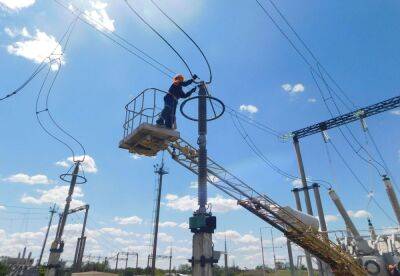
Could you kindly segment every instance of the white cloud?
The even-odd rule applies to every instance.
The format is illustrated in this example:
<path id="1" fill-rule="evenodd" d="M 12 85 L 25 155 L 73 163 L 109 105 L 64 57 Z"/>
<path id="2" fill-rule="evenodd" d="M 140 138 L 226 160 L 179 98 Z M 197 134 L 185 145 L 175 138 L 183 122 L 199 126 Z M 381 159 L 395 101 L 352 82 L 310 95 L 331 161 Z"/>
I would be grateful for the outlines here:
<path id="1" fill-rule="evenodd" d="M 20 56 L 39 64 L 44 60 L 48 63 L 51 63 L 52 70 L 57 70 L 59 66 L 65 64 L 65 59 L 63 55 L 62 47 L 54 37 L 43 32 L 37 29 L 35 34 L 32 38 L 24 27 L 20 33 L 24 38 L 20 41 L 18 41 L 12 44 L 7 46 L 8 53 L 18 56 Z M 14 31 L 12 34 L 16 34 Z"/>
<path id="2" fill-rule="evenodd" d="M 114 220 L 115 221 L 119 224 L 122 225 L 141 224 L 143 221 L 143 219 L 137 216 L 133 216 L 129 217 L 115 217 Z"/>
<path id="3" fill-rule="evenodd" d="M 183 229 L 189 229 L 189 224 L 185 222 L 184 222 L 180 224 L 179 223 L 179 227 Z"/>
<path id="4" fill-rule="evenodd" d="M 114 32 L 115 28 L 114 24 L 115 20 L 111 19 L 106 10 L 108 4 L 100 1 L 90 1 L 91 6 L 91 10 L 85 10 L 84 13 L 84 17 L 99 30 L 104 31 Z"/>
<path id="5" fill-rule="evenodd" d="M 220 232 L 216 232 L 214 236 L 215 236 L 216 239 L 223 240 L 224 240 L 226 236 L 226 239 L 231 240 L 235 243 L 242 243 L 247 245 L 250 244 L 254 244 L 259 242 L 258 238 L 250 234 L 246 234 L 242 235 L 236 231 L 232 230 L 226 230 L 228 231 Z"/>
<path id="6" fill-rule="evenodd" d="M 23 29 L 18 29 L 14 28 L 12 29 L 8 27 L 5 27 L 4 30 L 5 33 L 9 36 L 13 38 L 17 36 L 20 36 L 28 38 L 31 37 L 31 36 L 26 27 L 21 28 Z"/>
<path id="7" fill-rule="evenodd" d="M 35 2 L 35 0 L 0 0 L 0 7 L 13 11 L 17 11 L 21 9 L 26 8 L 33 5 Z"/>
<path id="8" fill-rule="evenodd" d="M 64 206 L 66 198 L 68 194 L 69 186 L 56 186 L 49 190 L 37 190 L 38 196 L 34 196 L 24 195 L 20 198 L 22 203 L 31 204 L 50 204 L 55 203 L 60 206 Z M 73 198 L 71 203 L 71 207 L 73 208 L 84 205 L 83 201 L 76 199 L 77 198 L 82 198 L 84 195 L 81 188 L 78 185 L 74 190 Z"/>
<path id="9" fill-rule="evenodd" d="M 400 109 L 398 109 L 390 111 L 391 114 L 400 116 Z"/>
<path id="10" fill-rule="evenodd" d="M 198 187 L 198 182 L 196 181 L 192 181 L 191 183 L 190 181 L 190 185 L 189 188 L 193 189 L 197 189 Z"/>
<path id="11" fill-rule="evenodd" d="M 293 95 L 301 93 L 305 91 L 305 87 L 302 83 L 292 84 L 287 83 L 280 86 L 284 91 L 288 92 L 288 93 Z"/>
<path id="12" fill-rule="evenodd" d="M 30 185 L 43 184 L 50 184 L 51 182 L 46 175 L 39 174 L 31 176 L 28 175 L 23 173 L 17 173 L 19 174 L 12 175 L 8 177 L 3 179 L 3 181 L 15 183 L 21 183 Z"/>
<path id="13" fill-rule="evenodd" d="M 0 210 L 6 210 L 6 207 L 2 205 L 0 205 Z"/>
<path id="14" fill-rule="evenodd" d="M 166 205 L 169 208 L 181 211 L 195 211 L 198 207 L 197 198 L 188 195 L 180 197 L 176 195 L 167 194 L 165 198 L 167 200 Z M 240 208 L 235 200 L 231 199 L 223 198 L 222 196 L 216 195 L 218 196 L 209 198 L 208 202 L 211 206 L 213 212 L 226 212 L 239 209 Z"/>
<path id="15" fill-rule="evenodd" d="M 258 112 L 258 108 L 255 106 L 250 104 L 248 105 L 240 105 L 239 110 L 245 112 L 247 112 L 251 114 L 254 114 Z"/>
<path id="16" fill-rule="evenodd" d="M 295 93 L 299 93 L 304 92 L 305 88 L 303 84 L 299 83 L 297 84 L 295 84 L 292 89 L 292 92 Z"/>
<path id="17" fill-rule="evenodd" d="M 310 103 L 315 103 L 318 101 L 314 98 L 309 98 L 307 101 Z"/>
<path id="18" fill-rule="evenodd" d="M 292 90 L 292 85 L 287 83 L 282 85 L 281 84 L 282 89 L 287 92 L 291 92 Z"/>
<path id="19" fill-rule="evenodd" d="M 98 170 L 95 161 L 91 156 L 87 155 L 86 154 L 84 162 L 81 164 L 84 171 L 88 173 L 96 173 Z M 56 162 L 55 164 L 58 166 L 62 167 L 67 168 L 73 165 L 74 163 L 73 157 L 69 157 L 65 160 L 61 160 Z M 83 160 L 84 155 L 80 156 L 75 156 L 75 160 Z"/>
<path id="20" fill-rule="evenodd" d="M 332 222 L 338 221 L 339 217 L 338 219 L 338 216 L 334 215 L 325 215 L 325 219 L 327 223 Z"/>
<path id="21" fill-rule="evenodd" d="M 359 210 L 355 211 L 349 210 L 348 213 L 350 217 L 359 218 L 368 218 L 373 216 L 367 211 L 365 210 Z"/>
<path id="22" fill-rule="evenodd" d="M 292 182 L 292 184 L 294 188 L 298 188 L 302 187 L 302 180 L 300 179 L 294 179 Z"/>
<path id="23" fill-rule="evenodd" d="M 160 222 L 159 225 L 161 227 L 176 227 L 178 224 L 175 222 L 169 221 L 165 221 L 167 222 Z"/>
<path id="24" fill-rule="evenodd" d="M 137 154 L 132 154 L 130 155 L 132 159 L 136 160 L 141 159 L 141 156 Z"/>

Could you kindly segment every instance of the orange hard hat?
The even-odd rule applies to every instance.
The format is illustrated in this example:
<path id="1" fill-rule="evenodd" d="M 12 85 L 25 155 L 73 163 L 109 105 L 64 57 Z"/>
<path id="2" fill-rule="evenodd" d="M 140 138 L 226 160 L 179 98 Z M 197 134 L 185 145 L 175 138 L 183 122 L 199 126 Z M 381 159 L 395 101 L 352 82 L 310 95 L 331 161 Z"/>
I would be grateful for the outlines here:
<path id="1" fill-rule="evenodd" d="M 173 82 L 175 83 L 179 83 L 184 81 L 184 76 L 181 74 L 179 74 L 173 77 Z"/>

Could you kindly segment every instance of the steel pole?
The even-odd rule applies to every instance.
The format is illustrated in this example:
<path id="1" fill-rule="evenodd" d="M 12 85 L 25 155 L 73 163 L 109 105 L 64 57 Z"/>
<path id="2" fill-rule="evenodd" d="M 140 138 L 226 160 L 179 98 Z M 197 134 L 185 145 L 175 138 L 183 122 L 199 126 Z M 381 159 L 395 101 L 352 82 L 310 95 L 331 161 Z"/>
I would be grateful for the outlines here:
<path id="1" fill-rule="evenodd" d="M 171 272 L 172 262 L 172 245 L 170 248 L 169 264 L 169 276 L 171 276 Z"/>
<path id="2" fill-rule="evenodd" d="M 115 271 L 117 271 L 118 268 L 119 256 L 120 253 L 118 252 L 117 254 L 115 267 Z"/>
<path id="3" fill-rule="evenodd" d="M 156 213 L 154 225 L 153 249 L 152 252 L 152 275 L 154 276 L 156 271 L 156 265 L 157 247 L 158 235 L 159 225 L 160 209 L 161 197 L 162 187 L 163 175 L 167 174 L 168 172 L 164 170 L 164 163 L 162 160 L 161 166 L 154 172 L 159 175 L 158 188 L 157 196 L 156 209 Z"/>
<path id="4" fill-rule="evenodd" d="M 126 252 L 125 268 L 125 271 L 127 269 L 129 256 L 129 252 Z"/>
<path id="5" fill-rule="evenodd" d="M 54 214 L 55 213 L 56 213 L 55 209 L 56 205 L 54 204 L 52 208 L 50 210 L 50 217 L 48 225 L 45 236 L 42 247 L 40 255 L 38 261 L 37 266 L 39 267 L 41 263 L 42 258 L 44 253 L 44 251 L 47 241 L 49 233 L 53 218 Z"/>
<path id="6" fill-rule="evenodd" d="M 224 249 L 225 249 L 224 256 L 224 262 L 225 276 L 228 276 L 228 259 L 227 244 L 226 235 L 225 238 L 225 242 L 224 246 L 225 244 Z"/>

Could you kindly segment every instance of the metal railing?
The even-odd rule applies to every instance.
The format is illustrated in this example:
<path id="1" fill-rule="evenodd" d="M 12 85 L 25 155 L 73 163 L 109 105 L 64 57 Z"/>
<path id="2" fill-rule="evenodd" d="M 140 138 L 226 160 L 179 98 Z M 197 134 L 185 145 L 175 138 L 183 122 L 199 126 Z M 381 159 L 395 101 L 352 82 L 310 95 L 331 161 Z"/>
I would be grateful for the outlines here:
<path id="1" fill-rule="evenodd" d="M 139 126 L 144 123 L 150 124 L 154 125 L 162 110 L 164 104 L 163 99 L 168 92 L 155 88 L 149 88 L 144 90 L 129 102 L 125 107 L 126 112 L 125 119 L 123 126 L 124 131 L 123 138 L 125 138 L 129 135 Z"/>

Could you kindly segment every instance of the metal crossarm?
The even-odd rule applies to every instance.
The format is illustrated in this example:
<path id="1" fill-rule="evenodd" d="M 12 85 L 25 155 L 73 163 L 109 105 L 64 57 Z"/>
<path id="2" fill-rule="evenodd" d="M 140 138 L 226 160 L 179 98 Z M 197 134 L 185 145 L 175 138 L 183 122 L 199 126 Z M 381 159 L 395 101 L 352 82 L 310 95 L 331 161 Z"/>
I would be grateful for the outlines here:
<path id="1" fill-rule="evenodd" d="M 333 271 L 337 275 L 351 275 L 360 276 L 366 274 L 365 270 L 361 267 L 355 259 L 331 241 L 326 236 L 304 223 L 298 218 L 267 196 L 259 193 L 211 159 L 208 157 L 208 182 L 225 193 L 237 200 L 240 205 L 279 230 L 290 240 L 330 265 Z M 174 160 L 194 173 L 198 175 L 198 158 L 197 149 L 182 139 L 180 139 L 169 144 L 168 151 Z"/>
<path id="2" fill-rule="evenodd" d="M 375 115 L 386 111 L 400 107 L 400 95 L 381 102 L 359 109 L 342 115 L 325 121 L 321 122 L 315 124 L 292 132 L 290 136 L 297 138 L 297 139 L 302 138 L 318 133 L 322 131 L 340 126 L 349 123 L 353 122 L 357 120 Z"/>

